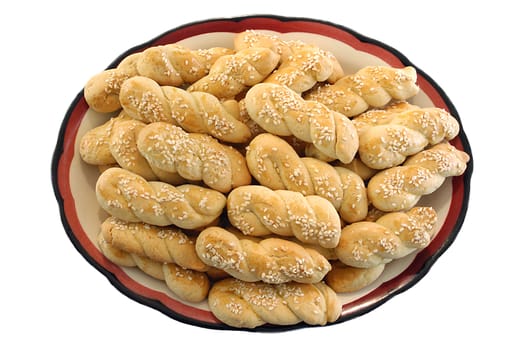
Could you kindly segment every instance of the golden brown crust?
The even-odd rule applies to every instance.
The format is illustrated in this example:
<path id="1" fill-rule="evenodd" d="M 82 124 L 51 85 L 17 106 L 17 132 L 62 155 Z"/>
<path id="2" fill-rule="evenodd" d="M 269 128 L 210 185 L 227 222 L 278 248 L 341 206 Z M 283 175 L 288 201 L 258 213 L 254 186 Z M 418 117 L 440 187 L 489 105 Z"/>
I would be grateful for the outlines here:
<path id="1" fill-rule="evenodd" d="M 333 54 L 314 45 L 311 45 L 301 41 L 287 41 L 285 43 L 289 51 L 288 55 L 282 57 L 282 61 L 278 68 L 265 80 L 265 82 L 283 85 L 298 93 L 302 93 L 312 88 L 316 83 L 326 81 L 333 83 L 344 76 L 343 70 L 339 62 Z"/>
<path id="2" fill-rule="evenodd" d="M 131 267 L 137 267 L 146 274 L 157 279 L 165 281 L 166 285 L 176 296 L 182 300 L 190 302 L 200 302 L 206 299 L 211 285 L 206 273 L 183 268 L 173 263 L 162 263 L 155 261 L 143 256 L 129 253 L 115 247 L 106 241 L 100 232 L 97 238 L 99 247 L 104 256 L 114 263 L 120 266 Z"/>
<path id="3" fill-rule="evenodd" d="M 292 281 L 303 283 L 316 283 L 321 281 L 329 270 L 331 265 L 321 254 L 314 250 L 288 240 L 276 238 L 268 238 L 256 241 L 228 231 L 220 227 L 208 227 L 198 235 L 195 247 L 197 254 L 203 262 L 210 266 L 222 269 L 237 279 L 249 282 L 261 281 L 273 284 L 284 283 Z"/>
<path id="4" fill-rule="evenodd" d="M 230 146 L 224 145 L 209 135 L 194 133 L 187 133 L 181 128 L 171 124 L 162 122 L 157 122 L 146 125 L 139 135 L 137 141 L 137 146 L 140 152 L 152 166 L 170 173 L 175 173 L 190 181 L 202 181 L 211 188 L 224 193 L 228 192 L 233 188 L 251 183 L 251 177 L 247 167 L 245 159 L 241 153 Z"/>
<path id="5" fill-rule="evenodd" d="M 304 196 L 298 192 L 283 190 L 274 191 L 264 186 L 256 185 L 240 186 L 231 191 L 227 198 L 227 212 L 230 223 L 246 235 L 261 236 L 273 233 L 285 236 L 294 236 L 299 240 L 306 243 L 318 244 L 326 248 L 334 248 L 338 243 L 341 229 L 340 218 L 336 210 L 328 200 L 316 195 Z"/>
<path id="6" fill-rule="evenodd" d="M 252 175 L 260 184 L 275 190 L 287 190 L 299 192 L 305 195 L 318 195 L 328 200 L 338 211 L 343 220 L 350 222 L 362 220 L 366 216 L 368 204 L 365 185 L 362 179 L 351 171 L 341 167 L 334 167 L 323 161 L 307 157 L 300 158 L 290 144 L 277 136 L 268 133 L 264 133 L 255 137 L 248 146 L 246 156 L 248 168 Z"/>
<path id="7" fill-rule="evenodd" d="M 341 316 L 342 306 L 335 292 L 322 282 L 315 284 L 308 284 L 292 282 L 274 285 L 267 284 L 260 282 L 245 282 L 230 278 L 218 282 L 213 285 L 209 293 L 208 304 L 213 314 L 220 320 L 230 326 L 240 328 L 255 328 L 266 323 L 277 325 L 291 325 L 304 322 L 310 325 L 324 325 L 335 321 Z"/>
<path id="8" fill-rule="evenodd" d="M 414 251 L 425 247 L 431 242 L 437 220 L 437 213 L 432 207 L 415 207 L 406 212 L 398 212 L 388 213 L 382 216 L 374 222 L 363 221 L 354 223 L 344 227 L 338 245 L 335 249 L 336 255 L 341 262 L 347 265 L 359 268 L 370 268 L 406 256 Z"/>
<path id="9" fill-rule="evenodd" d="M 111 215 L 123 220 L 131 222 L 140 222 L 160 226 L 175 225 L 182 228 L 191 229 L 203 227 L 212 223 L 221 215 L 226 202 L 225 196 L 218 191 L 190 184 L 175 186 L 166 183 L 146 180 L 138 175 L 121 168 L 110 168 L 101 174 L 96 183 L 96 195 L 100 206 Z"/>
<path id="10" fill-rule="evenodd" d="M 210 93 L 221 99 L 226 99 L 233 98 L 244 91 L 249 87 L 254 85 L 264 80 L 274 69 L 278 63 L 280 58 L 278 54 L 269 49 L 265 48 L 254 47 L 241 50 L 233 54 L 224 56 L 218 59 L 212 66 L 208 74 L 188 87 L 189 92 L 200 91 Z"/>
<path id="11" fill-rule="evenodd" d="M 108 217 L 101 225 L 101 234 L 106 242 L 116 248 L 128 253 L 146 257 L 152 260 L 163 263 L 174 263 L 184 268 L 200 271 L 207 271 L 208 267 L 200 260 L 195 251 L 195 239 L 187 235 L 182 231 L 175 227 L 162 227 L 141 223 L 132 223 L 121 220 L 114 217 Z"/>
<path id="12" fill-rule="evenodd" d="M 321 153 L 348 164 L 354 157 L 358 149 L 359 142 L 355 127 L 348 118 L 337 112 L 330 110 L 322 104 L 314 101 L 304 101 L 301 96 L 285 86 L 268 83 L 260 83 L 250 89 L 246 94 L 245 103 L 249 115 L 257 124 L 268 132 L 280 136 L 288 136 L 293 135 L 303 141 L 313 144 Z"/>
<path id="13" fill-rule="evenodd" d="M 220 56 L 232 53 L 232 50 L 224 48 L 213 48 L 202 50 L 190 50 L 174 44 L 169 44 L 149 48 L 142 52 L 129 55 L 115 68 L 103 71 L 91 77 L 84 87 L 84 96 L 89 106 L 95 111 L 104 113 L 117 111 L 121 108 L 119 97 L 120 89 L 123 82 L 129 78 L 139 75 L 149 77 L 164 85 L 180 86 L 185 83 L 191 83 L 207 74 L 211 65 Z"/>
<path id="14" fill-rule="evenodd" d="M 384 66 L 369 66 L 361 69 L 355 73 L 343 77 L 333 84 L 327 84 L 319 86 L 313 89 L 305 95 L 305 99 L 317 101 L 324 104 L 329 108 L 339 112 L 349 117 L 355 116 L 363 112 L 372 107 L 383 107 L 393 100 L 405 100 L 416 95 L 419 91 L 418 85 L 416 84 L 417 76 L 416 70 L 412 67 L 396 68 Z"/>
<path id="15" fill-rule="evenodd" d="M 470 155 L 447 143 L 442 143 L 420 152 L 408 158 L 403 165 L 390 168 L 380 171 L 369 180 L 367 188 L 368 198 L 375 207 L 386 212 L 393 211 L 406 210 L 414 206 L 422 196 L 432 193 L 441 186 L 447 177 L 458 176 L 464 173 Z"/>
<path id="16" fill-rule="evenodd" d="M 404 162 L 406 157 L 417 153 L 427 146 L 450 140 L 457 136 L 459 129 L 459 125 L 456 119 L 444 110 L 439 108 L 421 108 L 412 106 L 406 110 L 398 112 L 389 111 L 380 123 L 361 129 L 359 133 L 359 154 L 361 161 L 369 167 L 375 169 L 383 169 L 395 166 Z M 353 122 L 356 126 L 356 118 Z M 366 119 L 358 117 L 357 119 Z"/>
<path id="17" fill-rule="evenodd" d="M 384 270 L 385 268 L 385 264 L 381 264 L 368 268 L 358 268 L 346 265 L 338 261 L 332 262 L 332 268 L 326 276 L 325 279 L 326 284 L 330 287 L 337 293 L 351 293 L 362 289 L 368 286 L 378 279 Z"/>
<path id="18" fill-rule="evenodd" d="M 165 122 L 178 125 L 188 132 L 209 134 L 222 141 L 237 143 L 246 142 L 251 136 L 249 127 L 232 115 L 215 96 L 204 92 L 189 92 L 183 89 L 171 86 L 161 86 L 152 79 L 144 77 L 133 77 L 123 83 L 120 92 L 120 102 L 125 112 L 133 118 L 146 123 L 157 122 Z"/>

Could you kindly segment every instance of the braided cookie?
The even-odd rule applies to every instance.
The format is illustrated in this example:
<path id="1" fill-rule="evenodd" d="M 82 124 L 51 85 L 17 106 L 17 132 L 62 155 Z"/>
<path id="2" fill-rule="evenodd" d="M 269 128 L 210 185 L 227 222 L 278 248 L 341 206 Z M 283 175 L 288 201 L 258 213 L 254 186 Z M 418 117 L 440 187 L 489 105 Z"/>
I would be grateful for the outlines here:
<path id="1" fill-rule="evenodd" d="M 385 268 L 385 264 L 381 264 L 368 268 L 359 268 L 346 265 L 339 261 L 334 261 L 332 265 L 331 271 L 329 271 L 325 278 L 325 283 L 337 293 L 348 293 L 357 291 L 368 286 L 379 278 Z"/>
<path id="2" fill-rule="evenodd" d="M 218 191 L 190 184 L 181 185 L 176 187 L 166 183 L 154 181 L 149 182 L 136 174 L 120 168 L 110 168 L 103 172 L 99 177 L 96 183 L 96 197 L 101 207 L 109 214 L 123 220 L 130 222 L 140 222 L 160 226 L 175 225 L 182 228 L 191 229 L 203 227 L 212 223 L 221 215 L 225 205 L 225 196 Z"/>
<path id="3" fill-rule="evenodd" d="M 200 79 L 188 87 L 188 92 L 201 91 L 211 93 L 219 98 L 226 99 L 233 98 L 244 91 L 249 87 L 254 85 L 262 81 L 272 72 L 279 62 L 280 56 L 271 50 L 266 48 L 248 48 L 239 51 L 231 55 L 226 55 L 218 59 L 211 67 L 209 74 Z"/>
<path id="4" fill-rule="evenodd" d="M 120 92 L 120 102 L 124 111 L 133 118 L 148 123 L 161 121 L 181 126 L 186 132 L 207 133 L 223 141 L 237 143 L 246 142 L 251 135 L 250 130 L 247 126 L 232 115 L 227 110 L 215 96 L 204 92 L 191 92 L 172 86 L 161 86 L 153 80 L 149 78 L 136 76 L 123 82 Z"/>
<path id="5" fill-rule="evenodd" d="M 459 124 L 457 120 L 443 109 L 437 108 L 415 108 L 399 113 L 392 113 L 389 123 L 370 127 L 359 135 L 359 155 L 362 162 L 369 167 L 375 169 L 386 169 L 403 163 L 406 157 L 417 153 L 427 146 L 450 140 L 457 136 L 459 129 Z"/>
<path id="6" fill-rule="evenodd" d="M 115 217 L 109 216 L 101 225 L 101 233 L 105 241 L 114 247 L 131 254 L 142 256 L 161 263 L 174 263 L 184 268 L 199 271 L 207 271 L 208 267 L 200 260 L 195 251 L 195 241 L 179 229 L 175 227 L 163 227 L 147 224 L 140 222 L 126 222 Z"/>
<path id="7" fill-rule="evenodd" d="M 128 56 L 115 68 L 103 71 L 90 78 L 84 88 L 84 96 L 89 106 L 97 112 L 112 112 L 120 109 L 119 94 L 122 83 L 127 79 L 137 75 L 151 78 L 163 85 L 180 86 L 186 83 L 193 83 L 207 74 L 212 64 L 221 56 L 231 54 L 232 50 L 219 47 L 201 50 L 191 50 L 175 44 L 169 44 L 151 47 L 140 53 L 136 53 Z"/>
<path id="8" fill-rule="evenodd" d="M 303 283 L 316 283 L 322 280 L 331 267 L 330 263 L 319 253 L 315 250 L 306 248 L 299 244 L 287 240 L 276 238 L 269 238 L 258 241 L 235 234 L 219 227 L 208 227 L 199 234 L 195 246 L 199 258 L 206 264 L 223 270 L 239 280 L 250 282 L 260 281 L 273 284 L 284 283 L 292 281 Z"/>
<path id="9" fill-rule="evenodd" d="M 278 190 L 274 191 L 264 186 L 251 185 L 239 187 L 231 191 L 227 198 L 227 212 L 230 223 L 244 234 L 251 236 L 261 236 L 273 233 L 284 236 L 294 236 L 302 242 L 316 244 L 326 248 L 334 248 L 338 243 L 341 230 L 340 218 L 334 206 L 327 200 L 319 196 L 314 195 L 304 196 L 298 192 L 285 190 Z"/>
<path id="10" fill-rule="evenodd" d="M 355 127 L 349 119 L 342 114 L 330 110 L 322 104 L 314 101 L 304 101 L 301 96 L 285 86 L 268 83 L 260 83 L 251 88 L 247 93 L 245 99 L 246 108 L 251 119 L 268 132 L 280 136 L 288 136 L 293 135 L 301 140 L 314 145 L 321 153 L 348 164 L 354 157 L 358 149 L 359 142 Z"/>
<path id="11" fill-rule="evenodd" d="M 404 210 L 411 208 L 416 205 L 421 196 L 433 193 L 442 185 L 447 177 L 463 175 L 470 157 L 468 154 L 447 143 L 442 143 L 420 152 L 408 158 L 403 165 L 383 170 L 377 173 L 369 180 L 367 188 L 368 198 L 375 207 L 385 212 Z"/>
<path id="12" fill-rule="evenodd" d="M 229 146 L 221 144 L 211 136 L 197 133 L 187 133 L 178 126 L 162 122 L 155 122 L 145 126 L 138 136 L 137 145 L 140 153 L 146 158 L 150 165 L 170 173 L 175 173 L 190 181 L 202 181 L 211 188 L 225 193 L 236 187 L 249 184 L 252 180 L 247 168 L 245 159 L 240 152 Z"/>
<path id="13" fill-rule="evenodd" d="M 314 284 L 308 284 L 293 282 L 272 285 L 261 282 L 246 282 L 237 280 L 232 277 L 215 283 L 209 291 L 208 304 L 213 314 L 221 321 L 230 326 L 238 328 L 254 328 L 266 323 L 276 325 L 292 325 L 302 322 L 312 325 L 323 325 L 334 322 L 341 316 L 342 306 L 335 292 L 322 282 Z"/>
<path id="14" fill-rule="evenodd" d="M 88 131 L 81 139 L 79 152 L 82 159 L 89 164 L 110 167 L 117 165 L 124 169 L 133 172 L 149 181 L 159 180 L 176 185 L 183 183 L 183 178 L 174 173 L 169 173 L 149 164 L 145 158 L 140 153 L 137 148 L 136 141 L 138 134 L 146 124 L 130 118 L 123 111 L 118 116 L 109 120 L 105 123 Z"/>
<path id="15" fill-rule="evenodd" d="M 327 51 L 323 50 L 317 46 L 308 44 L 300 41 L 291 41 L 286 43 L 291 54 L 284 57 L 281 63 L 278 67 L 269 77 L 265 79 L 265 82 L 283 85 L 300 94 L 312 88 L 316 83 L 327 81 L 333 83 L 344 76 L 342 67 L 334 55 Z"/>
<path id="16" fill-rule="evenodd" d="M 257 136 L 249 143 L 246 154 L 247 165 L 252 175 L 260 184 L 268 187 L 273 190 L 286 190 L 297 191 L 304 195 L 318 195 L 326 199 L 333 204 L 344 221 L 351 222 L 362 220 L 367 214 L 368 204 L 366 189 L 363 180 L 357 175 L 351 171 L 342 167 L 334 167 L 322 161 L 309 157 L 300 158 L 292 146 L 282 139 L 271 134 L 265 133 Z"/>
<path id="17" fill-rule="evenodd" d="M 324 104 L 332 110 L 337 111 L 349 117 L 355 116 L 363 112 L 372 107 L 381 107 L 386 105 L 393 100 L 405 100 L 416 95 L 419 91 L 418 85 L 416 84 L 417 76 L 416 70 L 412 67 L 396 68 L 384 66 L 369 66 L 361 69 L 355 73 L 343 77 L 333 84 L 327 84 L 314 88 L 305 95 L 305 99 L 317 101 Z"/>
<path id="18" fill-rule="evenodd" d="M 335 253 L 339 260 L 347 265 L 359 268 L 369 268 L 392 261 L 406 256 L 414 251 L 425 247 L 431 242 L 437 220 L 437 214 L 432 207 L 415 207 L 406 212 L 398 212 L 388 213 L 382 216 L 374 222 L 365 221 L 353 223 L 343 228 L 338 246 L 335 249 Z"/>
<path id="19" fill-rule="evenodd" d="M 146 274 L 156 279 L 164 281 L 170 290 L 179 298 L 185 301 L 192 302 L 200 302 L 206 299 L 210 286 L 210 281 L 205 273 L 183 268 L 173 263 L 160 263 L 145 257 L 126 252 L 115 247 L 104 239 L 103 235 L 99 234 L 97 238 L 99 246 L 103 255 L 115 264 L 125 267 L 137 267 Z"/>
<path id="20" fill-rule="evenodd" d="M 277 35 L 254 30 L 246 30 L 235 35 L 234 40 L 234 50 L 239 51 L 244 49 L 257 47 L 270 49 L 281 57 L 280 62 L 283 62 L 287 57 L 291 55 L 291 50 L 285 41 L 284 41 Z"/>

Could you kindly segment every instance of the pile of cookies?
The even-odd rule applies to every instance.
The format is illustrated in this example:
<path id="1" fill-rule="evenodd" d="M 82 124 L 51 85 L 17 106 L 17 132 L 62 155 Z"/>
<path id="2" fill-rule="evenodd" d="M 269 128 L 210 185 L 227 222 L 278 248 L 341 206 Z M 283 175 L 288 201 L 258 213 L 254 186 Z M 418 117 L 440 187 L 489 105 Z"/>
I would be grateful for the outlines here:
<path id="1" fill-rule="evenodd" d="M 436 232 L 437 213 L 433 208 L 417 206 L 419 199 L 436 191 L 447 177 L 462 175 L 470 156 L 448 143 L 460 132 L 457 120 L 440 108 L 422 108 L 407 101 L 419 92 L 414 67 L 367 66 L 355 72 L 344 72 L 337 58 L 331 53 L 307 42 L 283 40 L 278 36 L 252 30 L 236 33 L 232 49 L 220 47 L 191 50 L 176 44 L 155 46 L 126 57 L 118 66 L 95 75 L 86 84 L 83 95 L 92 110 L 108 114 L 109 120 L 82 135 L 79 148 L 82 160 L 101 169 L 96 185 L 96 199 L 109 216 L 101 225 L 98 243 L 103 255 L 120 266 L 137 267 L 148 275 L 163 281 L 178 299 L 192 304 L 206 300 L 212 313 L 221 321 L 233 327 L 253 328 L 265 324 L 288 325 L 304 322 L 311 325 L 323 325 L 338 320 L 343 309 L 338 294 L 353 292 L 368 286 L 380 276 L 386 264 L 427 246 Z"/>

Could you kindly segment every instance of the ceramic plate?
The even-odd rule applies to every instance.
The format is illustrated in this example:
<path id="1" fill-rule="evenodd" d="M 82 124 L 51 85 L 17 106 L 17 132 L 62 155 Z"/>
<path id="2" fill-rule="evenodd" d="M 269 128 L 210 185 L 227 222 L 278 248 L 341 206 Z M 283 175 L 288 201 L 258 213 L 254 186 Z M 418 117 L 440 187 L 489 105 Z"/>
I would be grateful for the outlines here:
<path id="1" fill-rule="evenodd" d="M 206 303 L 190 304 L 177 299 L 167 288 L 163 282 L 150 278 L 137 269 L 119 267 L 107 260 L 98 249 L 96 239 L 100 224 L 107 215 L 99 208 L 94 191 L 98 169 L 83 162 L 79 157 L 78 146 L 81 136 L 90 129 L 107 121 L 110 115 L 98 113 L 90 109 L 80 91 L 66 113 L 60 130 L 52 165 L 52 180 L 64 228 L 75 248 L 119 290 L 132 299 L 162 312 L 175 320 L 207 328 L 232 329 L 218 321 L 209 310 Z M 387 65 L 395 67 L 414 66 L 418 73 L 418 84 L 422 90 L 410 102 L 423 107 L 443 107 L 461 122 L 458 113 L 449 98 L 433 79 L 413 64 L 397 50 L 383 43 L 360 34 L 343 26 L 315 19 L 255 15 L 247 17 L 208 20 L 183 25 L 162 34 L 148 42 L 132 48 L 114 60 L 107 68 L 115 67 L 123 58 L 131 53 L 141 51 L 151 46 L 178 43 L 191 49 L 207 48 L 214 46 L 232 47 L 234 33 L 250 29 L 273 32 L 286 39 L 298 39 L 315 44 L 334 53 L 341 63 L 346 73 L 351 73 L 366 65 Z M 423 197 L 420 204 L 433 206 L 439 214 L 436 236 L 428 247 L 389 264 L 379 279 L 367 288 L 354 293 L 340 294 L 343 305 L 343 312 L 337 323 L 346 321 L 375 309 L 395 295 L 409 288 L 426 275 L 432 265 L 453 242 L 460 229 L 467 211 L 470 179 L 473 163 L 471 159 L 464 175 L 448 179 L 440 189 L 431 195 Z M 460 134 L 450 143 L 472 156 L 467 138 L 461 126 Z M 292 326 L 280 327 L 267 325 L 259 327 L 256 331 L 282 331 L 306 326 L 304 323 Z"/>

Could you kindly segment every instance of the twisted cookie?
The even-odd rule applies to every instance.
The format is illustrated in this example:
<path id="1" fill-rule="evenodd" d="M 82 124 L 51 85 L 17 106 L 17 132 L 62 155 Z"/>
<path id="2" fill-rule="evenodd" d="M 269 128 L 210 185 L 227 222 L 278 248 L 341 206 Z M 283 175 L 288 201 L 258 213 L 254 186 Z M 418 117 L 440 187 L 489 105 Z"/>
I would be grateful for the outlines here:
<path id="1" fill-rule="evenodd" d="M 271 134 L 265 133 L 257 136 L 249 143 L 246 154 L 247 165 L 253 177 L 261 184 L 275 190 L 286 190 L 297 191 L 304 195 L 318 195 L 328 200 L 338 211 L 343 220 L 350 222 L 362 220 L 367 214 L 368 204 L 366 189 L 363 181 L 358 175 L 343 167 L 334 167 L 322 161 L 309 157 L 300 158 L 292 146 L 282 139 Z"/>
<path id="2" fill-rule="evenodd" d="M 457 136 L 459 129 L 459 124 L 457 120 L 443 109 L 437 108 L 420 108 L 416 107 L 397 113 L 392 112 L 388 123 L 369 127 L 359 135 L 359 153 L 361 161 L 370 168 L 377 169 L 389 168 L 403 163 L 406 157 L 417 153 L 427 146 L 450 140 Z"/>
<path id="3" fill-rule="evenodd" d="M 358 149 L 358 138 L 355 127 L 349 119 L 341 114 L 330 110 L 322 104 L 314 101 L 304 101 L 301 96 L 285 86 L 268 83 L 260 83 L 250 89 L 247 93 L 245 99 L 246 108 L 250 118 L 268 132 L 280 136 L 288 136 L 293 135 L 303 141 L 313 144 L 321 153 L 348 164 L 354 157 Z"/>
<path id="4" fill-rule="evenodd" d="M 145 257 L 126 252 L 115 247 L 104 239 L 103 235 L 99 234 L 97 237 L 99 247 L 104 256 L 117 265 L 125 267 L 137 267 L 146 274 L 157 279 L 164 281 L 169 289 L 178 297 L 184 301 L 195 302 L 200 302 L 206 299 L 210 286 L 210 281 L 205 273 L 183 268 L 173 263 L 160 263 Z"/>
<path id="5" fill-rule="evenodd" d="M 464 173 L 470 155 L 447 143 L 442 143 L 420 152 L 408 158 L 403 165 L 383 170 L 375 174 L 369 181 L 367 188 L 368 198 L 377 209 L 388 212 L 393 211 L 406 210 L 414 206 L 422 196 L 432 193 L 442 185 L 447 177 L 458 176 Z"/>
<path id="6" fill-rule="evenodd" d="M 137 146 L 139 151 L 146 159 L 152 167 L 156 167 L 169 173 L 175 173 L 188 180 L 195 181 L 202 181 L 211 188 L 225 193 L 236 187 L 251 183 L 251 177 L 246 165 L 245 158 L 234 148 L 221 144 L 211 136 L 197 133 L 187 133 L 181 128 L 171 124 L 162 122 L 157 122 L 146 125 L 137 137 Z"/>
<path id="7" fill-rule="evenodd" d="M 331 266 L 327 260 L 315 250 L 306 248 L 299 244 L 290 241 L 277 238 L 269 238 L 258 241 L 237 235 L 219 227 L 208 227 L 200 233 L 196 241 L 195 248 L 199 257 L 206 264 L 223 270 L 239 280 L 250 282 L 260 281 L 273 284 L 284 283 L 292 281 L 303 283 L 315 283 L 320 282 L 329 270 Z"/>
<path id="8" fill-rule="evenodd" d="M 381 264 L 368 268 L 359 268 L 346 265 L 339 261 L 334 261 L 332 265 L 331 271 L 329 271 L 325 278 L 325 283 L 337 293 L 348 293 L 357 291 L 368 286 L 378 279 L 384 270 L 385 268 L 385 264 Z"/>
<path id="9" fill-rule="evenodd" d="M 252 236 L 260 236 L 272 233 L 285 236 L 294 236 L 302 242 L 317 244 L 326 248 L 334 248 L 338 243 L 341 229 L 339 216 L 336 210 L 330 202 L 323 198 L 315 195 L 305 196 L 296 191 L 278 190 L 274 191 L 264 186 L 250 185 L 239 187 L 231 191 L 227 198 L 227 212 L 230 223 L 244 234 Z"/>
<path id="10" fill-rule="evenodd" d="M 341 314 L 342 308 L 341 303 L 333 290 L 322 282 L 314 284 L 308 284 L 293 282 L 273 285 L 260 282 L 246 282 L 237 280 L 232 277 L 215 283 L 209 291 L 208 304 L 213 314 L 221 321 L 230 326 L 240 328 L 254 328 L 266 323 L 277 325 L 291 325 L 304 322 L 310 325 L 323 325 L 336 321 Z"/>
<path id="11" fill-rule="evenodd" d="M 385 214 L 374 222 L 359 222 L 353 223 L 343 228 L 339 244 L 335 249 L 335 253 L 339 260 L 347 265 L 359 268 L 371 268 L 378 265 L 387 263 L 394 259 L 398 259 L 406 256 L 416 250 L 426 247 L 431 241 L 437 219 L 437 215 L 434 209 L 430 207 L 415 207 L 406 212 L 396 212 Z"/>
<path id="12" fill-rule="evenodd" d="M 280 58 L 278 54 L 267 48 L 248 48 L 239 51 L 231 55 L 226 55 L 216 61 L 212 66 L 208 75 L 205 76 L 189 86 L 188 91 L 201 91 L 211 93 L 217 97 L 226 99 L 233 98 L 244 91 L 249 87 L 254 85 L 264 80 L 274 69 L 278 63 Z"/>
<path id="13" fill-rule="evenodd" d="M 88 164 L 110 167 L 117 164 L 122 168 L 133 172 L 149 181 L 159 180 L 176 185 L 183 183 L 183 179 L 177 174 L 169 173 L 149 164 L 147 160 L 142 156 L 138 150 L 136 142 L 138 134 L 146 124 L 136 120 L 131 119 L 126 113 L 122 112 L 116 117 L 112 118 L 105 123 L 88 131 L 81 139 L 79 149 L 80 156 Z"/>
<path id="14" fill-rule="evenodd" d="M 176 187 L 166 183 L 153 181 L 148 182 L 143 178 L 129 171 L 119 168 L 109 168 L 100 175 L 96 183 L 96 197 L 101 207 L 108 213 L 120 219 L 130 222 L 140 222 L 160 226 L 175 225 L 182 228 L 191 229 L 203 227 L 213 222 L 220 216 L 225 205 L 225 196 L 218 191 L 190 184 L 181 185 Z"/>
<path id="15" fill-rule="evenodd" d="M 144 77 L 133 77 L 122 83 L 120 94 L 120 102 L 125 112 L 133 118 L 148 123 L 161 121 L 181 126 L 186 132 L 204 133 L 209 134 L 223 141 L 237 143 L 246 142 L 251 135 L 249 128 L 229 112 L 214 95 L 198 91 L 191 92 L 172 86 L 161 86 L 151 79 Z"/>
<path id="16" fill-rule="evenodd" d="M 105 241 L 113 247 L 128 253 L 143 257 L 162 263 L 175 263 L 183 268 L 206 272 L 209 268 L 203 263 L 197 255 L 195 249 L 195 243 L 194 239 L 189 237 L 179 229 L 174 227 L 163 227 L 147 224 L 140 222 L 126 222 L 115 217 L 109 216 L 101 225 L 101 234 Z"/>
<path id="17" fill-rule="evenodd" d="M 89 79 L 84 88 L 84 96 L 89 106 L 97 112 L 112 112 L 120 109 L 119 95 L 121 84 L 127 79 L 137 75 L 151 78 L 163 85 L 181 86 L 185 83 L 193 83 L 207 74 L 212 63 L 221 56 L 232 53 L 232 50 L 219 47 L 201 50 L 191 50 L 175 44 L 167 44 L 149 48 L 142 52 L 129 55 L 115 68 L 106 70 L 95 75 Z"/>
<path id="18" fill-rule="evenodd" d="M 380 107 L 384 106 L 393 100 L 405 100 L 416 95 L 419 91 L 418 85 L 416 84 L 417 76 L 416 70 L 412 67 L 396 68 L 384 66 L 369 66 L 361 69 L 356 73 L 344 76 L 333 84 L 326 84 L 313 89 L 305 95 L 305 99 L 316 101 L 322 103 L 332 110 L 337 111 L 349 117 L 355 116 L 365 111 L 371 107 Z"/>
<path id="19" fill-rule="evenodd" d="M 270 76 L 265 79 L 265 82 L 283 85 L 300 94 L 312 88 L 318 82 L 322 82 L 326 81 L 333 83 L 344 76 L 343 69 L 335 56 L 331 53 L 322 49 L 317 46 L 308 44 L 300 41 L 291 41 L 286 43 L 290 53 L 284 57 L 281 63 L 275 71 Z"/>

